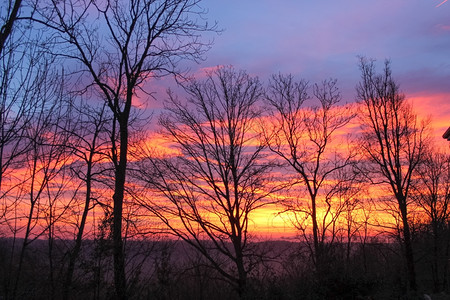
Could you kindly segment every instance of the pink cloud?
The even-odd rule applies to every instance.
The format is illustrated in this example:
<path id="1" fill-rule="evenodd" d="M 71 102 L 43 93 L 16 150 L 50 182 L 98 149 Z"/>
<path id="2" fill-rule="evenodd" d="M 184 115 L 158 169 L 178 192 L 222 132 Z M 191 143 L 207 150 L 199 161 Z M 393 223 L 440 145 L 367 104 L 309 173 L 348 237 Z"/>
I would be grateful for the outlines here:
<path id="1" fill-rule="evenodd" d="M 450 31 L 450 25 L 441 24 L 437 24 L 436 27 L 438 30 L 439 31 Z"/>

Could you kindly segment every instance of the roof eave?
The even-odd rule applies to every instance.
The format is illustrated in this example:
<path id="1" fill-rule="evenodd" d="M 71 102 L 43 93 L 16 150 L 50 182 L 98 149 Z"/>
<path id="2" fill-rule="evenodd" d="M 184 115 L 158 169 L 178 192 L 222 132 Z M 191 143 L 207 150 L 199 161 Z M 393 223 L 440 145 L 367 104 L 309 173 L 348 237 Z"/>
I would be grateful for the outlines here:
<path id="1" fill-rule="evenodd" d="M 447 140 L 450 141 L 450 126 L 445 132 L 442 137 Z"/>

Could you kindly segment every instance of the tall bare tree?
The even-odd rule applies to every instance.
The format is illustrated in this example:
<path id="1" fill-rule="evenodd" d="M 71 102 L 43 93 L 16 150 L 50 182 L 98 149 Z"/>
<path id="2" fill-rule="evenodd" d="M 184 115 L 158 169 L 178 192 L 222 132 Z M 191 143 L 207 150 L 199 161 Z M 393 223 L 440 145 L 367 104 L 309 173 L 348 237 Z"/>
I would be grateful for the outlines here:
<path id="1" fill-rule="evenodd" d="M 145 178 L 149 187 L 165 197 L 161 202 L 152 201 L 150 197 L 141 203 L 158 216 L 167 225 L 171 232 L 199 251 L 220 274 L 235 287 L 240 296 L 245 297 L 248 274 L 259 259 L 256 251 L 250 241 L 249 225 L 253 211 L 271 202 L 269 196 L 276 188 L 271 182 L 270 174 L 272 167 L 264 153 L 265 146 L 257 131 L 257 122 L 261 112 L 258 102 L 262 96 L 262 88 L 258 79 L 230 68 L 221 68 L 208 74 L 205 82 L 193 82 L 185 88 L 188 95 L 186 104 L 170 93 L 167 108 L 169 112 L 160 119 L 164 134 L 178 152 L 177 156 L 159 158 L 151 153 L 146 160 L 141 162 L 141 171 L 138 176 Z"/>
<path id="2" fill-rule="evenodd" d="M 114 277 L 117 297 L 121 299 L 127 298 L 122 231 L 122 217 L 127 169 L 130 114 L 139 92 L 144 90 L 144 86 L 149 79 L 169 74 L 180 75 L 179 62 L 183 59 L 199 60 L 211 44 L 201 41 L 201 33 L 212 29 L 203 18 L 204 12 L 200 7 L 200 0 L 144 0 L 126 1 L 118 0 L 90 1 L 69 0 L 65 1 L 51 1 L 51 5 L 44 4 L 40 10 L 45 19 L 40 22 L 56 30 L 60 41 L 63 45 L 59 55 L 78 61 L 82 68 L 76 71 L 82 71 L 82 79 L 97 95 L 105 100 L 113 115 L 111 142 L 112 142 L 111 157 L 115 170 L 113 204 Z"/>
<path id="3" fill-rule="evenodd" d="M 343 208 L 341 204 L 333 202 L 347 179 L 337 174 L 350 174 L 344 170 L 349 168 L 353 161 L 354 155 L 346 149 L 338 150 L 332 143 L 338 130 L 348 124 L 354 116 L 349 109 L 338 105 L 341 98 L 335 80 L 328 80 L 313 86 L 313 95 L 319 106 L 306 107 L 303 103 L 309 99 L 308 91 L 310 87 L 306 81 L 295 82 L 293 76 L 276 75 L 272 77 L 266 97 L 267 102 L 273 110 L 273 120 L 272 128 L 267 129 L 265 134 L 270 150 L 279 156 L 293 172 L 294 179 L 305 189 L 307 202 L 302 201 L 303 192 L 292 199 L 296 200 L 285 201 L 286 209 L 292 213 L 294 225 L 303 232 L 307 242 L 312 234 L 312 240 L 310 245 L 313 262 L 319 268 L 325 250 L 327 237 L 336 237 L 332 227 Z M 312 233 L 309 229 L 309 219 L 312 224 Z M 318 213 L 319 209 L 323 209 L 323 213 Z"/>
<path id="4" fill-rule="evenodd" d="M 401 235 L 407 268 L 409 287 L 413 290 L 417 289 L 413 249 L 408 210 L 410 202 L 409 194 L 411 189 L 412 177 L 414 172 L 424 156 L 426 143 L 426 124 L 419 121 L 405 97 L 400 91 L 398 85 L 393 78 L 389 61 L 386 62 L 382 73 L 376 74 L 374 62 L 361 57 L 359 66 L 362 74 L 362 78 L 356 89 L 361 110 L 359 114 L 362 127 L 362 133 L 360 144 L 364 158 L 369 164 L 363 172 L 368 175 L 367 179 L 374 183 L 388 186 L 396 200 L 397 212 L 401 220 Z"/>

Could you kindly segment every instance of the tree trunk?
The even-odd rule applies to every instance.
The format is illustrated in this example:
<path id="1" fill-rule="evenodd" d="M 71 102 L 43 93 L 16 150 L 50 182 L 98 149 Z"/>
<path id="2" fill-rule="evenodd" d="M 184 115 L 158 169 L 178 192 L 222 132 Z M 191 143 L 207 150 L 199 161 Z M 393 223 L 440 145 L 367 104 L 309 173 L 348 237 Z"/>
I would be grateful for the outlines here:
<path id="1" fill-rule="evenodd" d="M 240 299 L 245 299 L 247 290 L 246 286 L 247 282 L 247 274 L 245 270 L 243 256 L 241 244 L 239 242 L 239 245 L 235 245 L 236 259 L 236 264 L 238 272 L 238 292 Z"/>
<path id="2" fill-rule="evenodd" d="M 2 54 L 5 43 L 8 37 L 11 33 L 13 28 L 13 25 L 17 18 L 18 13 L 21 5 L 22 0 L 15 0 L 14 5 L 10 15 L 9 14 L 8 18 L 4 24 L 0 29 L 0 54 Z"/>
<path id="3" fill-rule="evenodd" d="M 417 289 L 414 258 L 413 251 L 411 235 L 409 224 L 407 216 L 407 210 L 406 201 L 405 197 L 401 197 L 398 201 L 402 219 L 403 231 L 404 239 L 405 255 L 407 267 L 409 288 L 413 291 L 416 291 Z"/>
<path id="4" fill-rule="evenodd" d="M 69 263 L 63 288 L 63 294 L 62 299 L 66 300 L 69 299 L 70 290 L 72 283 L 73 275 L 75 267 L 75 263 L 77 260 L 80 252 L 83 239 L 83 235 L 86 222 L 89 210 L 91 195 L 91 182 L 92 162 L 92 158 L 94 150 L 91 150 L 90 157 L 87 168 L 86 179 L 86 191 L 85 204 L 79 229 L 77 235 L 74 247 L 69 256 Z"/>
<path id="5" fill-rule="evenodd" d="M 315 250 L 314 257 L 316 269 L 320 267 L 321 257 L 322 255 L 321 246 L 319 242 L 318 231 L 317 214 L 316 201 L 316 197 L 312 195 L 311 197 L 312 211 L 312 216 L 311 214 L 313 225 L 313 234 L 314 252 Z"/>
<path id="6" fill-rule="evenodd" d="M 125 262 L 122 235 L 122 219 L 124 195 L 125 183 L 126 178 L 127 158 L 128 134 L 127 122 L 128 118 L 119 120 L 120 132 L 120 157 L 119 162 L 116 166 L 115 175 L 115 192 L 113 198 L 114 205 L 113 212 L 113 244 L 114 266 L 114 277 L 116 293 L 117 298 L 121 300 L 123 299 L 127 299 L 125 269 Z"/>
<path id="7" fill-rule="evenodd" d="M 33 159 L 30 193 L 30 206 L 27 218 L 27 223 L 22 245 L 19 256 L 18 268 L 17 268 L 15 281 L 12 294 L 12 299 L 16 299 L 16 297 L 19 286 L 23 264 L 25 257 L 25 252 L 29 244 L 29 239 L 32 229 L 32 224 L 34 211 L 38 197 L 34 195 L 34 187 L 37 169 L 37 153 L 36 146 L 35 144 L 33 149 L 35 153 Z"/>

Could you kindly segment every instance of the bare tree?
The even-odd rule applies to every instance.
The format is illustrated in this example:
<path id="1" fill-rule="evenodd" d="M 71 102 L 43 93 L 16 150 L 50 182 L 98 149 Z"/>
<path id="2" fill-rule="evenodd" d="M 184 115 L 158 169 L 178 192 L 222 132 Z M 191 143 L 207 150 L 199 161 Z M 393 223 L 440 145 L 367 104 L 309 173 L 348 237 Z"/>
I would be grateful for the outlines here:
<path id="1" fill-rule="evenodd" d="M 13 175 L 10 170 L 22 164 L 21 160 L 28 147 L 25 136 L 26 127 L 36 110 L 37 101 L 34 97 L 37 83 L 41 80 L 42 70 L 46 69 L 48 64 L 48 56 L 43 54 L 36 40 L 43 38 L 39 33 L 33 33 L 23 23 L 20 27 L 16 24 L 14 28 L 7 22 L 14 22 L 17 17 L 20 1 L 16 1 L 13 9 L 12 2 L 8 0 L 1 12 L 1 18 L 5 23 L 1 30 L 2 40 L 0 59 L 0 189 L 1 193 L 0 198 L 7 196 L 14 185 L 11 181 Z M 8 208 L 4 203 L 1 214 L 3 218 Z M 9 181 L 7 185 L 3 184 L 5 180 Z M 2 15 L 7 12 L 7 16 Z"/>
<path id="2" fill-rule="evenodd" d="M 17 269 L 16 274 L 12 275 L 10 280 L 14 280 L 12 287 L 12 299 L 17 298 L 19 291 L 23 292 L 20 285 L 22 268 L 29 245 L 36 240 L 48 234 L 50 244 L 52 241 L 54 224 L 65 212 L 70 203 L 60 204 L 64 197 L 64 191 L 68 183 L 63 173 L 65 165 L 70 156 L 70 152 L 66 152 L 65 146 L 66 135 L 59 134 L 57 125 L 62 121 L 63 107 L 61 97 L 59 80 L 57 74 L 52 73 L 50 67 L 46 65 L 41 65 L 42 69 L 34 84 L 32 93 L 34 108 L 30 121 L 25 127 L 26 135 L 21 137 L 29 146 L 25 152 L 21 167 L 16 169 L 16 177 L 12 180 L 18 182 L 14 197 L 15 207 L 15 216 L 5 219 L 12 229 L 14 238 L 18 235 L 23 238 L 18 255 Z"/>
<path id="3" fill-rule="evenodd" d="M 201 33 L 212 29 L 202 18 L 205 12 L 199 8 L 200 0 L 163 0 L 153 1 L 147 0 L 125 1 L 116 0 L 94 1 L 51 1 L 50 8 L 43 6 L 39 10 L 45 17 L 40 22 L 56 30 L 63 45 L 63 51 L 57 54 L 78 61 L 83 68 L 77 70 L 90 77 L 87 86 L 95 86 L 94 91 L 105 100 L 113 115 L 111 140 L 112 144 L 111 157 L 115 169 L 113 224 L 115 285 L 117 297 L 121 299 L 127 298 L 122 231 L 122 217 L 127 169 L 130 113 L 136 98 L 148 79 L 163 76 L 168 74 L 181 75 L 178 64 L 182 59 L 200 60 L 210 44 L 201 41 Z"/>
<path id="4" fill-rule="evenodd" d="M 414 200 L 423 210 L 426 216 L 426 220 L 430 226 L 433 240 L 433 245 L 432 262 L 431 266 L 435 292 L 441 291 L 446 281 L 448 265 L 447 266 L 448 253 L 449 241 L 445 233 L 449 231 L 448 224 L 450 217 L 450 156 L 431 149 L 425 153 L 423 159 L 417 168 L 417 177 L 412 189 L 411 196 Z M 442 252 L 447 252 L 445 261 L 441 260 Z"/>
<path id="5" fill-rule="evenodd" d="M 400 93 L 398 84 L 393 79 L 389 61 L 385 61 L 384 71 L 378 75 L 375 71 L 374 62 L 361 57 L 360 62 L 362 78 L 356 89 L 361 109 L 359 114 L 362 126 L 362 134 L 360 144 L 364 158 L 369 164 L 364 172 L 372 183 L 388 186 L 396 201 L 396 209 L 401 220 L 401 235 L 407 267 L 409 287 L 413 290 L 417 289 L 413 249 L 408 210 L 410 201 L 409 194 L 411 186 L 413 173 L 423 158 L 425 149 L 426 140 L 425 131 L 426 127 L 424 123 L 420 123 L 404 95 Z"/>
<path id="6" fill-rule="evenodd" d="M 141 203 L 158 216 L 167 226 L 171 232 L 199 251 L 222 276 L 235 287 L 241 298 L 245 295 L 248 275 L 260 258 L 250 242 L 249 225 L 253 211 L 271 202 L 269 196 L 276 188 L 271 182 L 270 174 L 272 167 L 264 152 L 265 146 L 262 142 L 256 128 L 261 112 L 257 102 L 262 96 L 262 88 L 258 79 L 230 68 L 220 68 L 208 74 L 204 82 L 193 82 L 185 88 L 188 95 L 187 104 L 183 104 L 179 99 L 170 93 L 167 108 L 170 113 L 164 115 L 160 120 L 164 134 L 178 151 L 176 156 L 159 158 L 151 154 L 142 162 L 139 175 L 145 179 L 150 187 L 165 198 L 159 202 L 153 201 L 151 197 Z"/>
<path id="7" fill-rule="evenodd" d="M 92 104 L 88 105 L 87 100 L 80 99 L 80 101 L 70 101 L 71 111 L 65 116 L 71 121 L 69 126 L 60 129 L 70 135 L 65 146 L 71 150 L 76 158 L 68 167 L 70 168 L 74 178 L 72 180 L 79 183 L 80 187 L 77 197 L 84 195 L 83 200 L 80 204 L 80 210 L 81 218 L 75 222 L 76 229 L 75 244 L 69 249 L 68 256 L 68 265 L 63 285 L 62 298 L 67 300 L 71 292 L 71 288 L 75 266 L 82 248 L 82 243 L 85 236 L 88 225 L 88 215 L 97 203 L 99 197 L 95 191 L 95 184 L 104 169 L 98 166 L 107 159 L 107 153 L 109 144 L 108 139 L 109 132 L 106 129 L 106 125 L 110 123 L 106 110 L 106 105 L 104 104 L 95 109 Z M 74 220 L 68 220 L 69 224 L 74 222 Z"/>
<path id="8" fill-rule="evenodd" d="M 0 19 L 2 24 L 0 28 L 0 58 L 3 53 L 4 47 L 8 38 L 11 34 L 13 30 L 14 23 L 15 23 L 19 15 L 19 11 L 22 4 L 22 0 L 17 0 L 13 1 L 9 0 L 7 3 L 3 3 L 0 7 L 2 8 L 2 12 L 0 15 Z"/>
<path id="9" fill-rule="evenodd" d="M 50 232 L 53 221 L 45 225 L 45 221 L 53 220 L 56 212 L 54 204 L 61 199 L 61 190 L 50 188 L 48 179 L 57 175 L 60 163 L 64 160 L 61 147 L 45 144 L 44 140 L 52 138 L 43 135 L 52 135 L 53 129 L 51 123 L 60 113 L 61 106 L 56 105 L 55 98 L 58 98 L 55 78 L 52 72 L 52 58 L 42 50 L 42 45 L 50 45 L 41 32 L 34 31 L 28 20 L 19 20 L 25 18 L 21 15 L 22 1 L 4 1 L 0 6 L 1 29 L 0 34 L 0 180 L 1 217 L 0 224 L 12 241 L 7 269 L 9 273 L 4 283 L 6 297 L 14 298 L 19 284 L 24 256 L 29 244 L 39 237 L 43 237 L 46 231 Z M 23 239 L 21 249 L 17 252 L 15 246 L 19 237 Z M 32 12 L 32 0 L 25 5 L 28 13 Z M 47 213 L 52 218 L 44 218 Z"/>
<path id="10" fill-rule="evenodd" d="M 363 227 L 360 221 L 361 217 L 361 210 L 364 205 L 361 193 L 362 188 L 359 182 L 359 173 L 354 171 L 354 169 L 340 169 L 336 175 L 338 187 L 335 188 L 337 191 L 334 196 L 340 202 L 336 209 L 339 214 L 339 220 L 336 220 L 334 227 L 338 227 L 337 231 L 341 230 L 344 231 L 343 236 L 343 240 L 346 244 L 346 260 L 347 266 L 350 264 L 353 242 L 361 233 L 360 231 Z"/>
<path id="11" fill-rule="evenodd" d="M 361 214 L 359 219 L 357 222 L 358 230 L 357 235 L 359 247 L 362 257 L 363 270 L 367 273 L 369 271 L 368 264 L 369 259 L 367 251 L 368 245 L 372 236 L 371 228 L 373 215 L 375 215 L 374 210 L 373 203 L 372 199 L 364 199 L 360 209 Z"/>
<path id="12" fill-rule="evenodd" d="M 351 174 L 343 171 L 351 166 L 354 155 L 346 149 L 338 150 L 332 142 L 338 130 L 348 124 L 354 116 L 347 108 L 338 106 L 341 97 L 336 84 L 336 80 L 329 80 L 313 86 L 313 95 L 320 105 L 309 107 L 304 107 L 304 102 L 309 99 L 308 92 L 309 87 L 306 81 L 295 82 L 292 76 L 277 75 L 272 77 L 266 97 L 267 102 L 273 110 L 273 120 L 272 128 L 267 129 L 265 134 L 270 150 L 279 156 L 293 172 L 294 178 L 304 189 L 309 203 L 302 201 L 301 195 L 285 202 L 286 210 L 292 213 L 292 220 L 294 224 L 304 235 L 308 243 L 312 234 L 312 241 L 310 245 L 313 262 L 319 268 L 326 246 L 326 238 L 335 238 L 334 225 L 343 208 L 340 202 L 333 202 L 347 178 L 337 176 L 337 174 Z M 309 219 L 312 224 L 312 232 L 309 231 Z"/>

